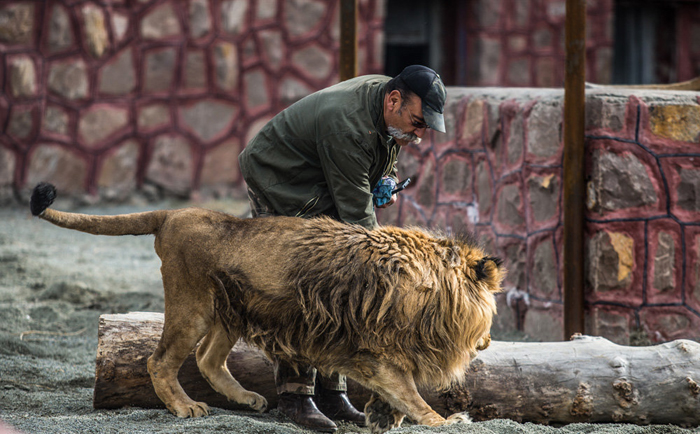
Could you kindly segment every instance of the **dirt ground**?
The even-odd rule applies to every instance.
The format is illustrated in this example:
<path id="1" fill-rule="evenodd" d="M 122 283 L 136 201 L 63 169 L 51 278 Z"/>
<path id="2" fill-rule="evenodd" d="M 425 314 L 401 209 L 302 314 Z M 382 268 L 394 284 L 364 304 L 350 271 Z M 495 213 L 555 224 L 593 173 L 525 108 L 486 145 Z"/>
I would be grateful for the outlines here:
<path id="1" fill-rule="evenodd" d="M 127 408 L 116 410 L 93 410 L 92 401 L 99 315 L 107 313 L 125 313 L 131 311 L 163 311 L 163 298 L 159 270 L 160 263 L 153 249 L 153 237 L 99 237 L 58 228 L 31 216 L 28 209 L 0 208 L 0 434 L 16 430 L 27 433 L 194 433 L 230 432 L 239 433 L 312 433 L 296 426 L 274 409 L 264 414 L 231 411 L 213 408 L 210 417 L 194 419 L 179 419 L 160 409 Z M 408 425 L 391 432 L 400 433 L 552 433 L 687 433 L 700 431 L 670 426 L 652 426 L 575 424 L 557 428 L 517 423 L 506 419 L 436 429 Z M 78 212 L 97 214 L 113 214 L 184 206 L 188 204 L 168 202 L 164 203 L 79 208 Z M 247 212 L 247 203 L 234 201 L 199 204 L 206 207 L 242 215 Z M 370 433 L 367 429 L 340 423 L 339 434 Z M 53 208 L 68 210 L 68 204 L 59 202 Z"/>

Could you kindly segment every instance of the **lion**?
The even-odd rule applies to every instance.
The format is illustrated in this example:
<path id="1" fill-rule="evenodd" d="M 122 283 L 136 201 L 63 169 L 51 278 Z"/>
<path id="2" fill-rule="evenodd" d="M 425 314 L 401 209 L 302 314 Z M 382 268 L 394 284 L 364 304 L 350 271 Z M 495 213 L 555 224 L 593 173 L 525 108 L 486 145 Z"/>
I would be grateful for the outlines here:
<path id="1" fill-rule="evenodd" d="M 195 208 L 103 216 L 63 212 L 49 208 L 57 194 L 54 186 L 43 182 L 34 189 L 30 203 L 32 214 L 61 227 L 99 235 L 155 235 L 155 251 L 160 256 L 165 305 L 163 333 L 156 349 L 146 363 L 155 391 L 170 412 L 179 417 L 197 417 L 209 414 L 208 404 L 190 399 L 179 384 L 177 376 L 182 363 L 199 342 L 195 357 L 200 371 L 215 391 L 235 402 L 262 412 L 268 407 L 265 397 L 243 388 L 229 372 L 225 360 L 239 337 L 261 349 L 269 358 L 277 357 L 294 365 L 313 365 L 323 374 L 342 373 L 373 392 L 365 408 L 366 423 L 375 434 L 400 426 L 405 415 L 418 424 L 433 426 L 470 421 L 468 415 L 459 413 L 443 418 L 428 405 L 419 394 L 418 387 L 446 388 L 462 378 L 476 351 L 488 345 L 490 328 L 496 309 L 494 294 L 500 291 L 504 272 L 499 259 L 486 255 L 473 240 L 433 235 L 424 230 L 384 226 L 371 230 L 325 218 L 304 219 L 293 217 L 242 219 L 224 213 Z"/>

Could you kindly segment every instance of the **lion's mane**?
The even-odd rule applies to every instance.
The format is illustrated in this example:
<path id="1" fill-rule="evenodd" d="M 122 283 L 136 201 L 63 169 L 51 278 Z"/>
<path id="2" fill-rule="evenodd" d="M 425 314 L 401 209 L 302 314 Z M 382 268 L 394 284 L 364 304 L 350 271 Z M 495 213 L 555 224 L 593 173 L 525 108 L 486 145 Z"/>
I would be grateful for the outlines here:
<path id="1" fill-rule="evenodd" d="M 243 327 L 246 341 L 264 348 L 267 353 L 293 363 L 308 363 L 327 371 L 347 372 L 350 359 L 367 354 L 375 358 L 387 358 L 412 373 L 418 384 L 434 387 L 447 387 L 462 375 L 475 352 L 479 340 L 488 333 L 496 307 L 493 293 L 499 290 L 503 276 L 498 259 L 489 257 L 471 240 L 439 236 L 421 230 L 384 227 L 369 231 L 359 226 L 343 224 L 326 218 L 310 219 L 303 229 L 289 238 L 289 260 L 281 265 L 284 278 L 279 291 L 268 291 L 250 286 L 243 271 L 230 270 L 214 279 L 219 282 L 218 309 L 225 322 Z"/>

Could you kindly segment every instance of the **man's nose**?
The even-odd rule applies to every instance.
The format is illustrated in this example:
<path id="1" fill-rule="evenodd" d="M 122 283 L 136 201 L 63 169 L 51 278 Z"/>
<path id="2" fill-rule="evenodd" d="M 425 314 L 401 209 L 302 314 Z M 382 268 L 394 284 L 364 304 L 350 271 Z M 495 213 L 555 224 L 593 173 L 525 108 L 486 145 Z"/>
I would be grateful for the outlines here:
<path id="1" fill-rule="evenodd" d="M 427 129 L 428 128 L 417 128 L 414 130 L 414 134 L 419 138 L 422 138 L 425 133 Z"/>

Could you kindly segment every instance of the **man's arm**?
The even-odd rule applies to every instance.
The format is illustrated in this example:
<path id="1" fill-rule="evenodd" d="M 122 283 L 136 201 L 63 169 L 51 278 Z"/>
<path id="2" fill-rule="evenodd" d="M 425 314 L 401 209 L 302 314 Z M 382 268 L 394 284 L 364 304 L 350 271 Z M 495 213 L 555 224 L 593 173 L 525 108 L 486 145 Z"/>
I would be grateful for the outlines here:
<path id="1" fill-rule="evenodd" d="M 370 229 L 378 226 L 372 200 L 372 189 L 369 183 L 369 171 L 374 157 L 366 143 L 359 142 L 351 136 L 340 134 L 325 138 L 318 146 L 318 152 L 328 188 L 340 217 L 344 222 L 358 224 Z"/>

